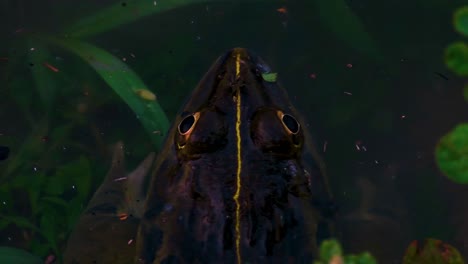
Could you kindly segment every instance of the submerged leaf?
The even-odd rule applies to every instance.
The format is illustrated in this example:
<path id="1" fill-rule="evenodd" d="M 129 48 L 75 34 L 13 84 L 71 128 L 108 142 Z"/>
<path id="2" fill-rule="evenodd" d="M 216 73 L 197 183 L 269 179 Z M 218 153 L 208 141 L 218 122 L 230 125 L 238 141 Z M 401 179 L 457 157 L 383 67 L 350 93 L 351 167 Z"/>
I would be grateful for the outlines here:
<path id="1" fill-rule="evenodd" d="M 24 250 L 18 248 L 6 247 L 0 247 L 0 263 L 11 263 L 32 264 L 40 264 L 44 262 L 37 256 L 33 255 L 30 253 Z"/>
<path id="2" fill-rule="evenodd" d="M 439 143 L 436 148 L 436 160 L 439 167 L 444 174 L 450 179 L 455 182 L 464 184 L 468 184 L 468 123 L 461 123 L 449 133 L 440 139 Z"/>
<path id="3" fill-rule="evenodd" d="M 207 2 L 213 2 L 213 0 L 170 0 L 160 1 L 138 0 L 123 3 L 119 2 L 107 8 L 78 21 L 64 30 L 63 33 L 70 37 L 77 38 L 87 37 L 107 31 L 117 27 L 117 26 L 135 21 L 139 19 L 153 14 L 162 12 L 188 5 L 193 4 Z"/>
<path id="4" fill-rule="evenodd" d="M 436 239 L 429 238 L 422 243 L 418 241 L 414 241 L 409 245 L 403 258 L 403 264 L 435 263 L 440 264 L 463 264 L 465 263 L 460 254 L 458 250 L 452 246 L 441 241 Z"/>
<path id="5" fill-rule="evenodd" d="M 335 256 L 341 256 L 342 254 L 342 249 L 338 241 L 332 239 L 330 240 L 326 240 L 321 243 L 320 248 L 320 259 L 326 263 L 330 262 L 331 259 Z"/>
<path id="6" fill-rule="evenodd" d="M 45 66 L 42 65 L 49 65 L 46 61 L 52 57 L 49 53 L 46 47 L 37 41 L 30 40 L 30 46 L 35 48 L 31 50 L 29 54 L 30 61 L 32 66 L 30 67 L 37 91 L 41 100 L 46 113 L 48 114 L 52 109 L 56 94 L 57 86 L 57 82 L 52 76 L 52 74 L 57 74 Z"/>
<path id="7" fill-rule="evenodd" d="M 457 74 L 461 76 L 468 76 L 468 46 L 463 42 L 457 42 L 448 46 L 445 51 L 445 62 L 448 68 L 455 72 Z"/>
<path id="8" fill-rule="evenodd" d="M 70 40 L 65 40 L 54 38 L 46 38 L 51 42 L 64 48 L 74 53 L 89 63 L 104 80 L 127 104 L 131 108 L 143 125 L 156 147 L 159 148 L 162 143 L 163 137 L 153 134 L 152 131 L 167 131 L 169 124 L 168 119 L 164 112 L 156 101 L 142 101 L 137 91 L 143 89 L 148 90 L 142 80 L 123 62 L 106 51 L 87 43 Z"/>
<path id="9" fill-rule="evenodd" d="M 354 14 L 344 0 L 318 0 L 313 1 L 317 6 L 321 20 L 335 35 L 338 38 L 360 52 L 367 55 L 372 58 L 379 60 L 383 59 L 383 56 L 369 33 L 367 33 L 365 28 L 359 17 Z"/>
<path id="10" fill-rule="evenodd" d="M 465 6 L 460 8 L 455 12 L 454 17 L 454 25 L 456 30 L 462 34 L 466 36 L 468 36 L 468 6 Z"/>

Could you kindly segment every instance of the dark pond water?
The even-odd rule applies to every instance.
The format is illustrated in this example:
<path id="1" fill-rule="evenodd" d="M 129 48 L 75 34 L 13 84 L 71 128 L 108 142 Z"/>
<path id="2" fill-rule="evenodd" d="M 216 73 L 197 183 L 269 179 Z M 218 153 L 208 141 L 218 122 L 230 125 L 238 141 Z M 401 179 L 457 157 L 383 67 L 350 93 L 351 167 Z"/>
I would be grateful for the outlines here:
<path id="1" fill-rule="evenodd" d="M 269 63 L 293 102 L 305 118 L 319 151 L 324 158 L 332 191 L 339 205 L 337 234 L 346 252 L 370 251 L 382 263 L 400 263 L 407 246 L 415 239 L 436 238 L 455 246 L 467 258 L 468 251 L 468 187 L 450 182 L 439 170 L 434 160 L 434 149 L 439 139 L 459 123 L 468 121 L 467 105 L 462 96 L 463 81 L 446 68 L 443 58 L 445 46 L 462 38 L 453 29 L 452 12 L 467 2 L 438 0 L 390 1 L 351 0 L 241 1 L 220 1 L 188 3 L 177 8 L 140 17 L 144 10 L 132 8 L 141 1 L 4 1 L 0 3 L 0 144 L 10 147 L 9 158 L 0 162 L 0 245 L 24 248 L 42 257 L 61 252 L 74 222 L 110 167 L 110 146 L 121 139 L 126 145 L 127 168 L 134 168 L 150 151 L 157 151 L 139 118 L 88 63 L 66 49 L 37 40 L 37 36 L 63 36 L 74 32 L 67 27 L 101 12 L 105 18 L 84 24 L 87 31 L 102 24 L 111 25 L 81 40 L 99 47 L 125 62 L 157 97 L 158 102 L 171 122 L 186 98 L 216 58 L 228 49 L 241 46 L 252 50 Z M 135 21 L 118 24 L 122 11 Z M 108 6 L 118 9 L 115 16 L 105 12 Z M 148 9 L 162 4 L 147 0 Z"/>

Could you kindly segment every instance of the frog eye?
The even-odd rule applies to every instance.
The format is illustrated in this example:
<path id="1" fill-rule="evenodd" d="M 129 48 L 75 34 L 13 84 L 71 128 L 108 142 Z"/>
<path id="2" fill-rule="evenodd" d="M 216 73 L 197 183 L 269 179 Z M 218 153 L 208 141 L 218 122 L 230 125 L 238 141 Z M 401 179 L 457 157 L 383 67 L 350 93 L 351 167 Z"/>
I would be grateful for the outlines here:
<path id="1" fill-rule="evenodd" d="M 180 135 L 186 135 L 190 133 L 193 129 L 200 115 L 200 113 L 198 112 L 184 118 L 180 123 L 178 127 L 178 131 Z"/>
<path id="2" fill-rule="evenodd" d="M 283 125 L 287 130 L 288 132 L 292 134 L 296 134 L 298 133 L 300 129 L 300 125 L 298 122 L 292 115 L 286 114 L 280 111 L 278 111 L 277 114 Z"/>

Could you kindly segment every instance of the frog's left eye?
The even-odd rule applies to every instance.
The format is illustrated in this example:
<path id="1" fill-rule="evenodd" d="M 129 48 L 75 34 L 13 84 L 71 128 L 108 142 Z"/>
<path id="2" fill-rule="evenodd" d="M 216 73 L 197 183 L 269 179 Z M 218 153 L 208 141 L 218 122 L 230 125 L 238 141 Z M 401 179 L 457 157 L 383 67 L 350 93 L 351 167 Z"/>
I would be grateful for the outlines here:
<path id="1" fill-rule="evenodd" d="M 287 114 L 284 114 L 282 111 L 278 111 L 277 114 L 282 123 L 284 127 L 289 133 L 294 134 L 294 135 L 298 133 L 300 129 L 300 125 L 296 119 L 291 115 Z"/>
<path id="2" fill-rule="evenodd" d="M 227 126 L 226 125 L 224 115 L 216 109 L 209 108 L 189 115 L 182 119 L 177 128 L 178 135 L 174 139 L 180 154 L 185 158 L 191 159 L 198 158 L 200 154 L 205 153 L 213 152 L 223 147 L 226 143 Z"/>
<path id="3" fill-rule="evenodd" d="M 193 129 L 199 118 L 200 114 L 201 113 L 197 112 L 184 118 L 180 123 L 178 127 L 178 131 L 180 135 L 186 135 L 190 133 Z"/>

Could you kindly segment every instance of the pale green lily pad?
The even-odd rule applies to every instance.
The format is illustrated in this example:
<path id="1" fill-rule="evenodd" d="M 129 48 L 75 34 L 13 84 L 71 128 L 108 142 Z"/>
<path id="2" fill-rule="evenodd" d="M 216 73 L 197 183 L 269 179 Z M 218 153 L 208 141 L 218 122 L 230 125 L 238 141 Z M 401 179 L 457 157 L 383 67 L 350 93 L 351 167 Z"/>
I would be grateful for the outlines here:
<path id="1" fill-rule="evenodd" d="M 468 36 L 468 6 L 465 6 L 460 8 L 455 12 L 454 17 L 454 25 L 456 30 L 460 33 L 466 36 Z"/>
<path id="2" fill-rule="evenodd" d="M 440 169 L 448 178 L 457 183 L 468 184 L 468 123 L 462 123 L 446 135 L 441 138 L 436 148 L 436 152 L 435 154 L 437 163 Z"/>
<path id="3" fill-rule="evenodd" d="M 270 82 L 276 82 L 277 78 L 277 73 L 262 73 L 262 77 L 265 81 Z"/>
<path id="4" fill-rule="evenodd" d="M 468 76 L 468 46 L 463 42 L 457 42 L 448 46 L 445 51 L 445 62 L 448 68 L 455 72 L 457 74 L 461 76 Z"/>
<path id="5" fill-rule="evenodd" d="M 32 254 L 24 250 L 16 248 L 8 247 L 0 247 L 0 263 L 5 263 L 32 264 L 40 264 L 45 263 L 39 257 Z"/>
<path id="6" fill-rule="evenodd" d="M 461 256 L 459 251 L 454 247 L 439 240 L 429 238 L 422 243 L 415 240 L 408 247 L 403 259 L 403 264 L 416 264 L 423 263 L 446 264 L 463 264 L 465 263 Z"/>

